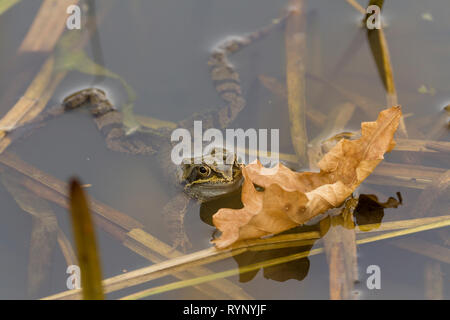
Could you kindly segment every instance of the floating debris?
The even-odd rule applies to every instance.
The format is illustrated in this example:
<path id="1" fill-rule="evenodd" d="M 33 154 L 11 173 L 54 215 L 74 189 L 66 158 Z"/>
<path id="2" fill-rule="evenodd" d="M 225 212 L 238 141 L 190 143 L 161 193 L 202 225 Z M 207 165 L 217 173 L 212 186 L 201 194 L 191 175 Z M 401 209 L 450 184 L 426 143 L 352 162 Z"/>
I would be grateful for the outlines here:
<path id="1" fill-rule="evenodd" d="M 432 96 L 434 96 L 436 93 L 436 89 L 432 87 L 429 87 L 429 88 L 425 85 L 421 85 L 423 86 L 419 87 L 417 91 L 422 94 L 428 94 Z"/>
<path id="2" fill-rule="evenodd" d="M 422 13 L 421 16 L 422 19 L 426 21 L 433 21 L 434 19 L 431 13 L 427 12 L 426 13 Z"/>

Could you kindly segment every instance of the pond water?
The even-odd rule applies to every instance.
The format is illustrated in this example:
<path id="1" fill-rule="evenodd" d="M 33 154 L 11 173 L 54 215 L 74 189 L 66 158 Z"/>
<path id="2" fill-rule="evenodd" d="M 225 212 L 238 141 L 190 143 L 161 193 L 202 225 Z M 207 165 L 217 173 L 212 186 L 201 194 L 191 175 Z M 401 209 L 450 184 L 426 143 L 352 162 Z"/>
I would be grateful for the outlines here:
<path id="1" fill-rule="evenodd" d="M 85 51 L 90 58 L 124 79 L 135 92 L 134 112 L 140 115 L 175 122 L 206 109 L 222 106 L 223 102 L 216 92 L 207 65 L 212 48 L 226 37 L 243 35 L 269 24 L 282 13 L 287 4 L 287 0 L 162 0 L 142 1 L 95 0 L 85 2 L 99 17 L 97 30 L 89 40 Z M 157 163 L 153 157 L 136 156 L 110 151 L 88 112 L 75 111 L 53 120 L 24 139 L 14 142 L 8 149 L 33 166 L 63 181 L 75 175 L 91 187 L 87 188 L 91 197 L 139 221 L 147 232 L 166 243 L 170 243 L 161 214 L 164 206 L 171 199 Z M 405 119 L 409 139 L 450 141 L 443 108 L 450 103 L 450 66 L 448 62 L 450 51 L 450 6 L 447 0 L 386 0 L 382 13 L 398 97 Z M 330 117 L 334 116 L 331 110 L 343 103 L 355 103 L 357 107 L 344 131 L 358 130 L 362 121 L 375 121 L 345 91 L 364 97 L 376 114 L 386 106 L 386 95 L 366 36 L 367 30 L 361 27 L 361 14 L 345 1 L 306 1 L 306 98 L 308 106 Z M 356 297 L 363 299 L 420 299 L 436 297 L 450 298 L 448 227 L 392 238 L 357 246 L 359 281 L 354 287 Z M 283 28 L 279 28 L 229 58 L 239 73 L 247 105 L 231 126 L 235 128 L 280 129 L 280 152 L 293 154 L 286 101 L 270 92 L 260 81 L 261 76 L 272 77 L 285 84 L 285 41 Z M 32 296 L 29 292 L 29 275 L 39 274 L 30 263 L 30 244 L 33 226 L 32 216 L 22 210 L 5 187 L 0 184 L 0 299 L 17 299 L 41 297 L 67 290 L 66 261 L 57 244 L 52 253 L 46 280 Z M 379 209 L 376 217 L 384 222 L 449 214 L 448 197 L 438 197 L 428 211 L 412 216 L 423 188 L 433 183 L 414 172 L 430 172 L 430 167 L 437 168 L 438 175 L 449 170 L 448 143 L 447 150 L 435 152 L 393 152 L 385 155 L 385 161 L 402 166 L 415 165 L 418 171 L 410 170 L 410 180 L 392 179 L 395 174 L 379 174 L 377 179 L 368 180 L 357 189 L 356 194 L 374 194 L 382 203 L 400 191 L 403 202 L 398 208 Z M 228 277 L 229 281 L 256 299 L 328 299 L 330 295 L 330 273 L 326 255 L 322 253 L 271 269 Z M 0 97 L 5 98 L 0 106 L 0 117 L 4 116 L 19 98 L 46 58 L 45 53 L 18 57 L 17 51 L 42 2 L 24 0 L 0 16 Z M 107 278 L 152 264 L 147 259 L 131 250 L 105 230 L 98 228 L 103 277 Z M 185 219 L 186 231 L 193 245 L 189 253 L 209 247 L 214 227 L 207 223 L 219 207 L 239 206 L 239 193 L 219 201 L 190 208 Z M 67 95 L 82 88 L 95 87 L 103 88 L 118 107 L 128 99 L 121 81 L 114 79 L 71 71 L 55 89 L 48 105 L 58 104 Z M 296 247 L 239 256 L 207 265 L 210 270 L 218 272 L 281 256 L 323 247 L 323 241 L 319 240 L 308 247 Z M 212 297 L 191 287 L 151 296 L 151 299 L 207 299 Z M 169 276 L 138 286 L 109 294 L 111 299 L 177 280 Z M 70 221 L 66 209 L 51 204 L 62 231 L 72 240 Z M 371 274 L 366 272 L 374 264 L 381 271 L 381 289 L 369 289 L 366 282 Z M 324 129 L 307 120 L 308 137 L 312 139 Z M 425 249 L 416 243 L 431 245 L 435 251 Z M 416 157 L 415 162 L 405 163 L 407 156 Z"/>

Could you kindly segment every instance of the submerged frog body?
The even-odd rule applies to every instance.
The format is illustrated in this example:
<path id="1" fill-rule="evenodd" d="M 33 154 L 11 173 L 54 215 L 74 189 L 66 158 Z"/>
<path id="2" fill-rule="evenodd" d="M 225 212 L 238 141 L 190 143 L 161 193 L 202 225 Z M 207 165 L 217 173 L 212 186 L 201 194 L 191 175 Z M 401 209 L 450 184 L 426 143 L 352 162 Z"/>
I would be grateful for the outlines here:
<path id="1" fill-rule="evenodd" d="M 172 146 L 170 139 L 171 129 L 157 129 L 143 132 L 139 131 L 129 135 L 123 125 L 123 114 L 114 108 L 108 99 L 104 91 L 94 88 L 89 88 L 77 92 L 64 99 L 62 105 L 47 111 L 35 121 L 42 121 L 48 118 L 63 114 L 64 112 L 84 106 L 88 106 L 98 128 L 105 136 L 107 147 L 112 150 L 134 154 L 149 155 L 156 154 L 156 159 L 167 180 L 174 182 L 175 195 L 163 209 L 163 213 L 172 238 L 174 247 L 182 246 L 184 250 L 189 245 L 189 241 L 184 231 L 184 215 L 187 210 L 189 200 L 193 198 L 202 201 L 209 201 L 238 189 L 242 182 L 241 165 L 237 163 L 235 158 L 230 162 L 214 161 L 221 157 L 226 159 L 231 154 L 226 150 L 214 149 L 209 155 L 203 156 L 202 161 L 192 161 L 188 159 L 181 166 L 176 167 L 170 158 Z M 201 120 L 205 129 L 210 128 L 226 129 L 243 109 L 246 103 L 242 93 L 239 75 L 228 61 L 228 56 L 267 34 L 275 27 L 284 23 L 291 13 L 289 10 L 282 18 L 275 20 L 268 26 L 246 36 L 226 40 L 213 51 L 208 61 L 211 77 L 215 85 L 216 90 L 225 103 L 223 107 L 198 114 L 194 114 L 186 119 L 179 122 L 176 127 L 192 130 L 194 121 Z M 182 188 L 181 192 L 175 190 Z"/>

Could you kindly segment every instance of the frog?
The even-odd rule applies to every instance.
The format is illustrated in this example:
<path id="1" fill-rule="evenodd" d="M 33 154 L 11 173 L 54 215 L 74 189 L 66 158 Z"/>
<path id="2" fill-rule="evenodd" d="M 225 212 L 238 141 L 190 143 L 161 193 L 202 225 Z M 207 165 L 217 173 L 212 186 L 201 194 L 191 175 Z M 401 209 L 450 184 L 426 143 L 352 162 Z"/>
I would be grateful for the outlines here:
<path id="1" fill-rule="evenodd" d="M 173 143 L 170 138 L 173 128 L 164 128 L 128 131 L 124 125 L 124 114 L 114 106 L 108 98 L 106 92 L 98 88 L 86 88 L 77 91 L 64 98 L 61 104 L 55 106 L 46 111 L 36 118 L 35 123 L 42 123 L 50 118 L 54 118 L 72 110 L 86 107 L 92 116 L 99 131 L 104 135 L 107 147 L 113 151 L 146 156 L 154 156 L 158 165 L 170 186 L 171 200 L 163 207 L 163 215 L 174 249 L 181 248 L 184 252 L 192 246 L 184 228 L 184 218 L 191 200 L 202 202 L 210 201 L 239 189 L 242 183 L 242 163 L 238 162 L 235 155 L 232 162 L 215 161 L 230 157 L 233 151 L 222 148 L 214 148 L 209 154 L 203 155 L 201 161 L 195 157 L 184 159 L 180 165 L 175 165 L 170 158 Z M 223 130 L 232 124 L 247 104 L 241 86 L 239 74 L 229 60 L 229 56 L 235 53 L 262 38 L 276 28 L 283 26 L 294 10 L 289 9 L 284 11 L 280 18 L 272 20 L 271 23 L 256 31 L 240 37 L 227 38 L 218 44 L 212 51 L 207 62 L 211 79 L 218 94 L 225 104 L 221 107 L 194 114 L 178 122 L 175 127 L 189 130 L 192 134 L 194 121 L 201 120 L 204 129 L 215 128 Z"/>

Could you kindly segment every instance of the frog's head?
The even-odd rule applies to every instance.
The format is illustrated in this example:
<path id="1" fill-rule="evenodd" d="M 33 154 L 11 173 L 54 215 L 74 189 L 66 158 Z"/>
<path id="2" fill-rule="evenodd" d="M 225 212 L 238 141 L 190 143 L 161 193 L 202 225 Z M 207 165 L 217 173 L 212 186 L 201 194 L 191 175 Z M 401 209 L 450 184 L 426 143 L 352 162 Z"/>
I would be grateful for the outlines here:
<path id="1" fill-rule="evenodd" d="M 208 201 L 237 190 L 240 187 L 243 180 L 241 170 L 242 166 L 238 163 L 234 153 L 230 153 L 225 149 L 221 149 L 215 148 L 207 155 L 184 160 L 180 167 L 180 177 L 186 193 L 192 197 L 204 201 Z"/>

